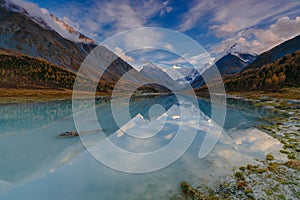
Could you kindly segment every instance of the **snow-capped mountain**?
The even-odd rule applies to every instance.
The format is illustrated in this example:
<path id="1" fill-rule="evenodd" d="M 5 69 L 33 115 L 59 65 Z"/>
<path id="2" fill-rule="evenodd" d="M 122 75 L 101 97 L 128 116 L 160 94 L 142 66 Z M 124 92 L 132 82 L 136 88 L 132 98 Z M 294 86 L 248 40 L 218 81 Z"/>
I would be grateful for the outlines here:
<path id="1" fill-rule="evenodd" d="M 222 76 L 223 75 L 228 75 L 237 73 L 244 69 L 247 65 L 251 64 L 257 57 L 258 56 L 254 53 L 248 52 L 242 49 L 243 48 L 236 43 L 235 44 L 231 46 L 228 50 L 225 55 L 218 59 L 215 63 L 219 70 Z"/>
<path id="2" fill-rule="evenodd" d="M 300 70 L 299 66 L 300 54 L 299 52 L 300 48 L 300 35 L 299 35 L 284 42 L 261 54 L 250 64 L 242 71 L 232 76 L 227 77 L 224 81 L 225 85 L 227 91 L 243 91 L 241 92 L 249 91 L 270 90 L 268 89 L 276 90 L 282 87 L 294 87 L 300 85 Z M 281 77 L 281 81 L 276 81 L 276 77 L 278 79 L 279 73 Z M 270 78 L 271 77 L 270 81 L 264 81 Z M 259 77 L 257 74 L 259 71 Z"/>
<path id="3" fill-rule="evenodd" d="M 188 89 L 192 86 L 194 88 L 199 87 L 198 80 L 201 79 L 200 73 L 197 69 L 190 67 L 187 66 L 183 67 L 176 67 L 174 66 L 172 67 L 164 65 L 155 65 L 152 63 L 147 63 L 141 66 L 140 74 L 144 77 L 149 80 L 153 80 L 156 82 L 161 83 L 161 85 L 168 86 L 172 86 L 173 88 L 174 89 L 178 91 Z"/>
<path id="4" fill-rule="evenodd" d="M 165 72 L 174 80 L 181 85 L 191 84 L 195 79 L 200 76 L 200 74 L 198 70 L 192 67 L 188 67 L 184 66 L 185 67 L 172 68 L 174 67 L 167 67 L 165 68 Z"/>
<path id="5" fill-rule="evenodd" d="M 212 70 L 209 68 L 213 65 L 208 63 L 202 66 L 200 70 L 192 67 L 184 66 L 173 66 L 173 67 L 161 65 L 160 66 L 163 70 L 165 72 L 174 80 L 180 85 L 186 85 L 188 84 L 195 88 L 202 86 L 205 83 L 201 75 L 202 74 L 209 75 L 209 77 L 213 78 Z M 240 72 L 242 70 L 256 59 L 257 55 L 249 53 L 243 52 L 239 52 L 238 44 L 235 44 L 227 51 L 225 55 L 218 59 L 215 63 L 219 71 L 222 76 L 226 76 Z"/>
<path id="6" fill-rule="evenodd" d="M 231 55 L 233 55 L 237 57 L 241 60 L 246 63 L 252 63 L 257 57 L 257 56 L 255 53 L 254 55 L 247 53 L 231 52 Z"/>
<path id="7" fill-rule="evenodd" d="M 174 79 L 171 74 L 167 73 L 165 69 L 159 66 L 154 65 L 154 64 L 150 62 L 143 65 L 142 66 L 139 72 L 141 75 L 150 81 L 157 82 L 155 83 L 160 83 L 161 85 L 169 87 L 178 89 L 181 87 Z"/>
<path id="8" fill-rule="evenodd" d="M 245 70 L 247 69 L 254 68 L 258 68 L 264 65 L 274 62 L 288 54 L 296 53 L 296 52 L 300 50 L 300 35 L 299 35 L 282 43 L 263 53 L 258 56 L 250 65 L 245 68 Z"/>
<path id="9" fill-rule="evenodd" d="M 55 22 L 55 23 L 61 27 L 64 27 L 65 29 L 71 35 L 69 36 L 72 40 L 72 38 L 75 38 L 75 40 L 74 42 L 78 41 L 82 43 L 85 43 L 90 44 L 88 43 L 94 44 L 98 44 L 95 41 L 90 38 L 89 38 L 73 28 L 63 21 L 52 14 L 50 14 L 50 16 Z M 63 34 L 62 36 L 64 37 Z M 66 37 L 68 37 L 67 35 Z"/>
<path id="10" fill-rule="evenodd" d="M 228 75 L 237 73 L 244 69 L 244 68 L 255 60 L 257 56 L 246 53 L 232 52 L 229 53 L 221 58 L 215 63 L 219 70 L 222 76 L 223 75 Z"/>
<path id="11" fill-rule="evenodd" d="M 3 0 L 0 0 L 0 47 L 9 51 L 17 52 L 23 55 L 50 63 L 76 73 L 89 52 L 96 47 L 95 43 L 72 28 L 62 21 L 49 14 L 43 14 L 40 8 L 35 4 L 27 3 L 14 4 L 8 2 L 13 2 L 15 0 L 10 0 L 7 2 Z M 110 88 L 127 72 L 133 68 L 121 58 L 117 58 L 111 65 L 104 69 L 100 65 L 98 70 L 105 70 L 100 80 Z M 110 57 L 117 57 L 114 53 L 103 47 L 102 53 Z M 85 71 L 85 74 L 93 74 L 95 71 Z M 61 27 L 56 29 L 54 26 Z M 129 84 L 133 81 L 128 80 Z"/>
<path id="12" fill-rule="evenodd" d="M 179 71 L 184 77 L 185 78 L 181 78 L 177 80 L 179 83 L 184 84 L 192 84 L 200 75 L 199 71 L 197 69 L 188 67 L 183 67 L 179 69 Z"/>
<path id="13" fill-rule="evenodd" d="M 257 58 L 257 54 L 243 53 L 236 51 L 236 45 L 234 45 L 226 52 L 227 54 L 222 57 L 215 62 L 215 65 L 218 69 L 221 75 L 222 76 L 226 76 L 238 73 L 244 69 L 250 64 Z M 191 77 L 193 77 L 190 82 L 193 88 L 197 88 L 200 87 L 205 84 L 205 83 L 201 75 L 199 73 L 194 75 L 192 74 L 191 73 Z M 203 73 L 199 72 L 203 75 L 210 77 L 212 80 L 214 76 L 213 74 L 213 70 L 209 67 L 207 67 L 205 71 Z"/>
<path id="14" fill-rule="evenodd" d="M 63 21 L 52 14 L 49 13 L 46 9 L 42 8 L 40 8 L 35 4 L 28 2 L 16 0 L 4 0 L 3 2 L 3 6 L 7 9 L 11 11 L 25 15 L 45 29 L 52 30 L 56 32 L 63 37 L 74 42 L 84 43 L 91 44 L 97 44 L 95 41 L 82 34 L 74 29 L 69 25 Z"/>
<path id="15" fill-rule="evenodd" d="M 248 55 L 255 56 L 259 56 L 254 52 L 248 50 L 250 49 L 247 49 L 241 45 L 237 43 L 234 44 L 225 52 L 223 56 L 229 54 L 230 54 L 234 55 L 238 57 L 242 60 L 246 62 L 251 62 L 251 58 L 248 58 L 247 54 Z"/>
<path id="16" fill-rule="evenodd" d="M 7 0 L 9 1 L 0 0 L 0 47 L 44 60 L 72 71 L 77 71 L 87 54 L 97 45 L 92 42 L 90 43 L 84 42 L 80 42 L 78 32 L 70 32 L 64 26 L 60 25 L 52 19 L 50 14 L 43 14 L 42 9 L 31 3 L 20 1 L 20 4 L 14 4 L 14 0 Z"/>

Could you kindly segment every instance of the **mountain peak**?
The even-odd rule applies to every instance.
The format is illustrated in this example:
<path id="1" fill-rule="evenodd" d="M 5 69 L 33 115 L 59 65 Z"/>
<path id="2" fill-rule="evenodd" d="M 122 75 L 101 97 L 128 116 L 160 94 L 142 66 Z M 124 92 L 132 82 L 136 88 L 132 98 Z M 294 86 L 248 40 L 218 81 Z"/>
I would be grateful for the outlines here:
<path id="1" fill-rule="evenodd" d="M 229 53 L 233 51 L 235 51 L 235 49 L 237 45 L 237 43 L 234 43 L 229 49 L 227 52 L 228 53 L 229 51 Z"/>
<path id="2" fill-rule="evenodd" d="M 84 43 L 79 40 L 79 35 L 72 34 L 64 27 L 55 22 L 47 11 L 39 8 L 36 4 L 20 1 L 20 5 L 11 3 L 9 5 L 7 2 L 2 0 L 0 8 L 0 37 L 1 35 L 0 46 L 3 48 L 21 53 L 36 58 L 41 58 L 49 62 L 67 69 L 76 71 L 80 66 L 86 55 L 97 45 L 90 43 Z M 11 1 L 18 1 L 16 0 L 8 0 Z"/>
<path id="3" fill-rule="evenodd" d="M 231 52 L 221 58 L 215 63 L 219 70 L 222 75 L 233 74 L 237 73 L 243 69 L 249 64 L 253 62 L 256 58 L 258 56 L 250 55 L 252 54 L 233 52 Z"/>
<path id="4" fill-rule="evenodd" d="M 4 8 L 8 10 L 13 12 L 22 14 L 28 17 L 34 22 L 42 27 L 42 28 L 55 31 L 56 32 L 61 36 L 64 38 L 77 43 L 98 44 L 95 41 L 87 37 L 74 29 L 62 20 L 58 18 L 52 14 L 49 13 L 46 9 L 38 7 L 36 4 L 29 2 L 13 0 L 1 0 L 0 3 Z"/>
<path id="5" fill-rule="evenodd" d="M 245 70 L 251 68 L 258 68 L 262 66 L 276 61 L 284 56 L 288 54 L 294 53 L 300 50 L 300 35 L 298 35 L 293 38 L 286 41 L 261 54 L 259 55 L 255 61 L 245 68 Z"/>
<path id="6" fill-rule="evenodd" d="M 230 54 L 237 56 L 241 55 L 246 54 L 254 56 L 257 56 L 257 54 L 253 52 L 249 52 L 248 48 L 246 51 L 245 47 L 242 47 L 244 46 L 237 44 L 239 43 L 235 43 L 226 51 L 225 55 Z"/>
<path id="7" fill-rule="evenodd" d="M 145 62 L 147 63 L 143 63 L 138 69 L 138 71 L 147 70 L 155 70 L 159 69 L 162 70 L 159 66 L 154 64 L 151 62 Z"/>
<path id="8" fill-rule="evenodd" d="M 79 37 L 78 38 L 79 42 L 86 43 L 90 43 L 95 44 L 97 43 L 93 40 L 84 35 L 73 28 L 62 20 L 55 16 L 56 15 L 50 14 L 50 16 L 53 20 L 54 21 L 58 24 L 65 28 L 71 35 L 75 35 Z"/>
<path id="9" fill-rule="evenodd" d="M 145 67 L 143 66 L 148 67 L 158 67 L 151 62 L 147 62 L 143 64 L 142 67 Z"/>

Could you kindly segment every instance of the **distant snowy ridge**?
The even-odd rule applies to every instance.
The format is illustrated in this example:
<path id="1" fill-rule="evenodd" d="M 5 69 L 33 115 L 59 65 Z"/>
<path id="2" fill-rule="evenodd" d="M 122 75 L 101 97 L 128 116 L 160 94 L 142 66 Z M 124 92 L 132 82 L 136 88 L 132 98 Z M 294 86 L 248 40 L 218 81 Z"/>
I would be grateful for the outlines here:
<path id="1" fill-rule="evenodd" d="M 21 0 L 5 0 L 4 2 L 4 6 L 8 9 L 14 12 L 22 13 L 30 18 L 36 23 L 42 27 L 49 30 L 53 30 L 66 39 L 78 43 L 97 44 L 95 41 L 89 38 L 77 31 L 60 19 L 49 13 L 46 9 L 38 7 L 38 5 L 34 3 L 28 2 Z"/>

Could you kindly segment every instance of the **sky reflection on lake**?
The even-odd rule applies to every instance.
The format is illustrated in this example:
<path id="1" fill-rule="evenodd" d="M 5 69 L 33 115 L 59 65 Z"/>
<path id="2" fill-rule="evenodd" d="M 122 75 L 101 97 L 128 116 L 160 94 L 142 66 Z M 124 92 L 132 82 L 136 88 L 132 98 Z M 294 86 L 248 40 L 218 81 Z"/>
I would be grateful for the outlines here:
<path id="1" fill-rule="evenodd" d="M 199 149 L 203 141 L 209 122 L 209 103 L 199 99 L 201 112 L 198 112 L 200 119 L 200 125 L 197 129 L 194 141 L 188 150 L 176 162 L 165 168 L 151 173 L 141 174 L 129 174 L 116 171 L 104 165 L 92 157 L 82 145 L 79 138 L 62 138 L 56 137 L 59 133 L 76 129 L 75 128 L 71 112 L 71 102 L 58 102 L 23 105 L 2 105 L 0 109 L 11 111 L 1 115 L 1 123 L 10 122 L 5 126 L 1 126 L 0 137 L 0 198 L 5 200 L 12 199 L 99 199 L 165 199 L 179 192 L 179 184 L 183 179 L 196 184 L 203 183 L 212 184 L 232 171 L 232 167 L 255 162 L 254 158 L 263 159 L 267 153 L 272 152 L 276 158 L 281 145 L 278 141 L 253 127 L 257 122 L 260 113 L 246 114 L 238 109 L 228 109 L 225 129 L 217 144 L 209 155 L 203 159 L 198 158 Z M 100 120 L 106 136 L 110 137 L 111 141 L 116 145 L 131 151 L 146 152 L 161 148 L 172 141 L 176 135 L 181 115 L 175 110 L 181 102 L 170 100 L 171 96 L 140 100 L 132 103 L 135 107 L 131 113 L 132 118 L 135 118 L 135 123 L 143 123 L 151 118 L 145 105 L 162 104 L 167 111 L 156 117 L 168 121 L 151 140 L 136 140 L 123 132 L 127 130 L 134 130 L 134 123 L 130 122 L 124 124 L 121 132 L 115 123 L 110 123 L 112 119 L 108 103 L 102 103 L 97 105 L 97 114 L 104 117 Z M 99 136 L 104 133 L 92 133 L 85 136 L 93 141 L 90 145 L 99 143 Z M 139 165 L 144 163 L 123 160 L 120 165 Z M 144 137 L 151 136 L 151 131 L 145 128 L 145 132 L 141 133 Z M 196 106 L 188 103 L 188 97 L 184 105 L 188 106 Z M 196 128 L 189 124 L 189 129 Z M 186 118 L 187 125 L 191 119 Z M 24 122 L 19 121 L 24 117 Z M 153 122 L 159 125 L 159 121 Z M 24 112 L 19 112 L 20 108 Z"/>

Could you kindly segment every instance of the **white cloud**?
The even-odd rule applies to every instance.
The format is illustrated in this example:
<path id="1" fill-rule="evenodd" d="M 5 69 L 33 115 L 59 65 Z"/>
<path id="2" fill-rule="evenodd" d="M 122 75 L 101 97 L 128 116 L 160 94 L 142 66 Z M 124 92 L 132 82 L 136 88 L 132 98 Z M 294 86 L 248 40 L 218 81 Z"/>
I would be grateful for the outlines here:
<path id="1" fill-rule="evenodd" d="M 201 54 L 193 56 L 190 56 L 188 60 L 191 64 L 198 68 L 203 66 L 204 65 L 208 64 L 206 63 L 212 63 L 213 61 L 213 57 L 212 59 L 208 53 L 201 53 Z"/>
<path id="2" fill-rule="evenodd" d="M 277 18 L 283 13 L 288 11 L 298 5 L 300 5 L 300 1 L 291 1 L 288 3 L 284 3 L 280 1 L 266 0 L 263 1 L 259 0 L 250 0 L 236 1 L 232 0 L 225 3 L 221 6 L 216 9 L 213 17 L 212 22 L 220 23 L 219 30 L 216 30 L 220 33 L 224 33 L 226 30 L 230 34 L 253 26 L 258 24 L 266 20 L 270 20 L 272 21 Z"/>
<path id="3" fill-rule="evenodd" d="M 178 29 L 181 31 L 187 31 L 204 22 L 212 23 L 211 28 L 216 31 L 219 36 L 223 36 L 227 34 L 231 34 L 236 32 L 256 25 L 264 21 L 275 21 L 278 17 L 286 15 L 288 13 L 295 14 L 295 13 L 300 5 L 300 1 L 294 0 L 289 1 L 257 0 L 245 0 L 241 1 L 233 0 L 221 0 L 217 1 L 207 0 L 201 1 L 195 1 L 189 5 L 189 9 L 182 17 L 182 22 Z"/>
<path id="4" fill-rule="evenodd" d="M 279 35 L 285 38 L 290 38 L 288 37 L 294 36 L 300 34 L 300 16 L 296 17 L 294 20 L 289 18 L 290 17 L 284 16 L 286 17 L 279 18 L 277 22 L 271 26 L 271 30 L 278 35 Z"/>
<path id="5" fill-rule="evenodd" d="M 164 3 L 163 1 L 163 7 L 165 8 L 160 11 L 160 16 L 162 16 L 167 13 L 171 13 L 169 12 L 173 11 L 173 7 L 169 6 L 167 5 L 169 5 L 169 1 L 165 1 Z"/>
<path id="6" fill-rule="evenodd" d="M 129 28 L 143 27 L 143 17 L 139 17 L 138 15 L 129 4 L 129 2 L 106 2 L 104 3 L 96 2 L 96 7 L 98 11 L 97 14 L 98 14 L 97 18 L 97 22 L 102 22 L 100 21 L 105 20 L 104 23 L 114 24 L 115 25 L 117 29 L 122 30 Z"/>
<path id="7" fill-rule="evenodd" d="M 179 66 L 173 65 L 172 68 L 175 69 L 181 69 L 181 67 Z"/>
<path id="8" fill-rule="evenodd" d="M 296 0 L 287 1 L 259 0 L 245 0 L 241 1 L 233 0 L 221 0 L 217 1 L 207 0 L 201 1 L 194 1 L 190 3 L 188 11 L 181 16 L 182 20 L 178 29 L 183 32 L 201 26 L 208 26 L 210 31 L 208 34 L 213 34 L 223 39 L 222 43 L 210 48 L 213 54 L 225 53 L 233 44 L 238 43 L 238 46 L 241 51 L 247 51 L 253 53 L 260 53 L 300 33 L 299 26 L 300 17 L 293 19 L 288 18 L 291 16 L 295 16 L 299 13 L 300 1 Z M 266 28 L 264 28 L 266 24 L 274 24 Z"/>
<path id="9" fill-rule="evenodd" d="M 167 45 L 163 46 L 171 51 L 174 51 L 174 47 L 170 44 L 165 44 Z"/>
<path id="10" fill-rule="evenodd" d="M 45 14 L 43 15 L 49 14 L 48 10 L 44 8 L 39 9 L 41 10 L 42 14 Z"/>
<path id="11" fill-rule="evenodd" d="M 149 26 L 155 26 L 151 18 L 157 15 L 161 16 L 172 11 L 173 10 L 168 1 L 164 2 L 159 1 L 159 0 L 141 1 L 136 2 L 128 0 L 118 1 L 119 0 L 103 1 L 98 1 L 94 0 L 90 2 L 91 5 L 86 9 L 82 8 L 79 4 L 73 3 L 73 2 L 66 5 L 68 9 L 62 8 L 59 11 L 60 13 L 67 12 L 68 18 L 72 19 L 72 21 L 80 21 L 80 31 L 88 35 L 92 35 L 97 34 L 100 39 L 104 39 L 112 35 L 129 29 L 142 27 Z M 83 14 L 78 16 L 78 13 L 82 13 Z"/>
<path id="12" fill-rule="evenodd" d="M 215 31 L 217 36 L 219 37 L 226 36 L 226 35 L 235 33 L 237 30 L 238 29 L 236 25 L 232 23 L 227 23 L 223 25 L 214 25 L 209 28 Z"/>
<path id="13" fill-rule="evenodd" d="M 164 47 L 162 45 L 164 42 L 166 37 L 164 32 L 149 28 L 141 28 L 139 29 L 135 29 L 127 31 L 122 34 L 118 34 L 104 41 L 105 42 L 102 43 L 108 47 L 118 47 L 124 50 L 124 52 L 129 52 L 134 51 L 138 49 L 145 49 L 149 48 L 156 49 L 160 47 Z"/>
<path id="14" fill-rule="evenodd" d="M 229 47 L 236 43 L 238 44 L 238 51 L 244 52 L 246 51 L 252 53 L 261 53 L 279 44 L 300 34 L 300 17 L 296 17 L 295 19 L 291 19 L 286 16 L 279 18 L 276 22 L 265 29 L 256 29 L 254 28 L 246 30 L 243 30 L 237 33 L 234 37 L 227 39 L 223 40 L 221 44 L 216 46 L 212 48 L 212 52 L 217 54 L 224 52 L 229 49 Z"/>
<path id="15" fill-rule="evenodd" d="M 202 17 L 209 13 L 210 12 L 220 4 L 223 2 L 219 1 L 219 2 L 208 0 L 205 0 L 201 1 L 196 1 L 194 2 L 189 5 L 189 9 L 186 13 L 181 16 L 181 20 L 182 19 L 178 30 L 183 32 L 191 29 L 195 27 L 200 20 L 201 22 Z"/>
<path id="16" fill-rule="evenodd" d="M 165 59 L 160 62 L 167 65 L 174 65 L 187 64 L 187 61 L 181 57 L 174 59 Z"/>
<path id="17" fill-rule="evenodd" d="M 134 58 L 131 57 L 126 55 L 120 47 L 115 47 L 114 51 L 119 57 L 128 62 L 131 63 L 135 61 Z"/>

